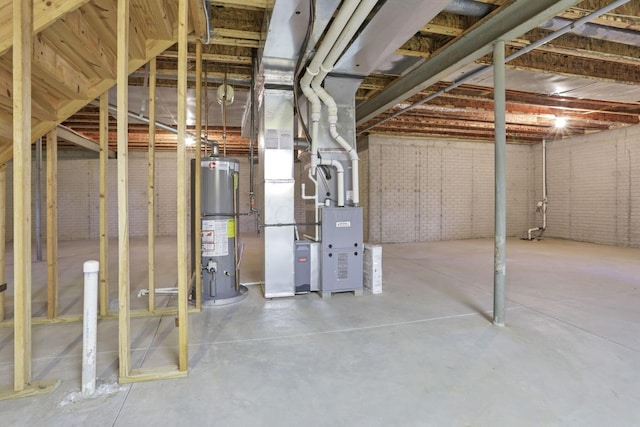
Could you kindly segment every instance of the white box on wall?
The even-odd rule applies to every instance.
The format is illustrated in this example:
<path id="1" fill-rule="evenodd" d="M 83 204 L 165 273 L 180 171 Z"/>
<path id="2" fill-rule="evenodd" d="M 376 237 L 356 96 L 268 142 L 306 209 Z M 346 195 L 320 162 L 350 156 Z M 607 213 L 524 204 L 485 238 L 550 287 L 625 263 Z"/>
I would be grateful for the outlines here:
<path id="1" fill-rule="evenodd" d="M 374 294 L 382 293 L 382 246 L 365 243 L 364 246 L 364 287 Z"/>

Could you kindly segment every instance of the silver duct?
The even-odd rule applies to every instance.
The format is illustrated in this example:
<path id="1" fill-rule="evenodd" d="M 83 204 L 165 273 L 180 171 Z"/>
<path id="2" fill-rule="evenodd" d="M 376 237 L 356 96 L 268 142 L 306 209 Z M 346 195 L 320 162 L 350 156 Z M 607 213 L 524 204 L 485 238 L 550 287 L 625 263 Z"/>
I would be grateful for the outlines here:
<path id="1" fill-rule="evenodd" d="M 569 32 L 586 37 L 635 46 L 640 46 L 640 34 L 637 32 L 591 23 L 586 23 L 581 26 L 576 27 Z M 574 21 L 563 18 L 554 18 L 538 27 L 550 31 L 556 31 L 573 23 Z"/>
<path id="2" fill-rule="evenodd" d="M 492 5 L 485 3 L 478 2 L 473 0 L 452 0 L 450 4 L 443 9 L 444 12 L 446 12 L 466 16 L 481 17 L 485 16 L 491 12 L 494 8 Z"/>
<path id="3" fill-rule="evenodd" d="M 640 46 L 640 36 L 637 32 L 593 23 L 586 23 L 571 29 L 571 33 L 586 37 L 635 46 Z M 491 5 L 473 0 L 452 0 L 450 4 L 442 10 L 445 12 L 466 16 L 479 17 L 483 17 L 489 14 L 495 8 Z M 555 32 L 574 23 L 574 21 L 570 19 L 556 17 L 544 23 L 537 28 Z"/>

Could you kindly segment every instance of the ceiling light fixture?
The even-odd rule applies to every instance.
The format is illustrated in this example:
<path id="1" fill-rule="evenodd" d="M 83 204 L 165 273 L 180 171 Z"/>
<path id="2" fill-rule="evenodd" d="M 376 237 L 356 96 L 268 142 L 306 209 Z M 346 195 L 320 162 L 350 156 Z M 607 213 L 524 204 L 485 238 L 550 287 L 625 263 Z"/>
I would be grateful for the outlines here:
<path id="1" fill-rule="evenodd" d="M 564 128 L 567 124 L 567 119 L 564 117 L 556 117 L 554 126 L 557 128 Z"/>

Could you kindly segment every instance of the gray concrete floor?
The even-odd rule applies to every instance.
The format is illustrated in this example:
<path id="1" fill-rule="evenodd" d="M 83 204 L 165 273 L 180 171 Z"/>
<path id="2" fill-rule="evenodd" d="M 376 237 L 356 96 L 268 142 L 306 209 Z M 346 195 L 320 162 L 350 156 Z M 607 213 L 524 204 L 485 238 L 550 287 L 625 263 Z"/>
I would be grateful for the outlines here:
<path id="1" fill-rule="evenodd" d="M 265 301 L 259 287 L 251 287 L 248 299 L 235 305 L 205 309 L 202 314 L 190 314 L 189 337 L 190 366 L 188 378 L 117 386 L 117 321 L 99 321 L 98 373 L 101 395 L 90 399 L 79 398 L 83 326 L 74 323 L 33 327 L 33 379 L 62 379 L 61 385 L 53 394 L 0 402 L 1 426 L 153 426 L 176 425 L 241 426 L 640 426 L 640 250 L 549 239 L 537 243 L 512 239 L 507 245 L 507 326 L 497 327 L 491 325 L 493 240 L 481 240 L 383 245 L 384 293 L 377 295 L 339 294 L 325 301 L 315 294 Z M 153 367 L 177 361 L 177 333 L 172 316 L 132 319 L 132 367 Z M 63 242 L 60 247 L 61 305 L 63 314 L 81 313 L 82 261 L 97 257 L 97 242 Z M 146 287 L 146 241 L 133 239 L 132 244 L 132 306 L 143 307 L 146 300 L 135 298 L 137 289 Z M 175 247 L 173 239 L 158 240 L 158 286 L 172 286 L 175 281 Z M 11 328 L 0 328 L 0 386 L 12 382 L 13 336 Z M 46 263 L 34 263 L 34 313 L 44 313 Z M 256 238 L 248 238 L 243 268 L 243 281 L 257 281 Z M 112 243 L 112 298 L 116 298 L 116 242 Z M 163 298 L 160 304 L 175 305 L 174 298 Z"/>

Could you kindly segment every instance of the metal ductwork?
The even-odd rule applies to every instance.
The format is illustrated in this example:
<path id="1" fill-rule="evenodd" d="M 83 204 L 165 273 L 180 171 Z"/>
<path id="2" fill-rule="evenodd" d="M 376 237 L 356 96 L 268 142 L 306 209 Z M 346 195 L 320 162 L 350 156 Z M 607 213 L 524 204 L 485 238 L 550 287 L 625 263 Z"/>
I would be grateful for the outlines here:
<path id="1" fill-rule="evenodd" d="M 394 74 L 400 74 L 417 63 L 420 58 L 402 56 L 395 53 L 400 47 L 423 27 L 425 22 L 430 21 L 449 4 L 451 0 L 403 0 L 402 2 L 396 1 L 387 1 L 381 4 L 375 11 L 375 16 L 369 18 L 366 25 L 352 42 L 334 67 L 334 73 L 344 74 L 363 78 L 376 71 Z"/>
<path id="2" fill-rule="evenodd" d="M 593 23 L 586 23 L 569 31 L 574 34 L 586 37 L 635 46 L 640 46 L 640 37 L 637 32 Z M 485 16 L 494 10 L 494 6 L 489 4 L 480 2 L 473 0 L 452 0 L 442 11 L 459 15 L 476 17 L 480 18 Z M 564 18 L 555 17 L 537 27 L 539 28 L 555 32 L 573 23 L 573 20 Z"/>
<path id="3" fill-rule="evenodd" d="M 640 46 L 640 36 L 637 32 L 591 23 L 586 23 L 580 26 L 577 26 L 568 32 L 586 37 L 635 46 Z M 556 17 L 539 26 L 539 28 L 551 31 L 556 31 L 575 22 L 569 19 L 561 18 Z"/>
<path id="4" fill-rule="evenodd" d="M 472 0 L 453 0 L 442 10 L 445 12 L 464 16 L 483 17 L 487 15 L 494 9 L 493 5 Z"/>

